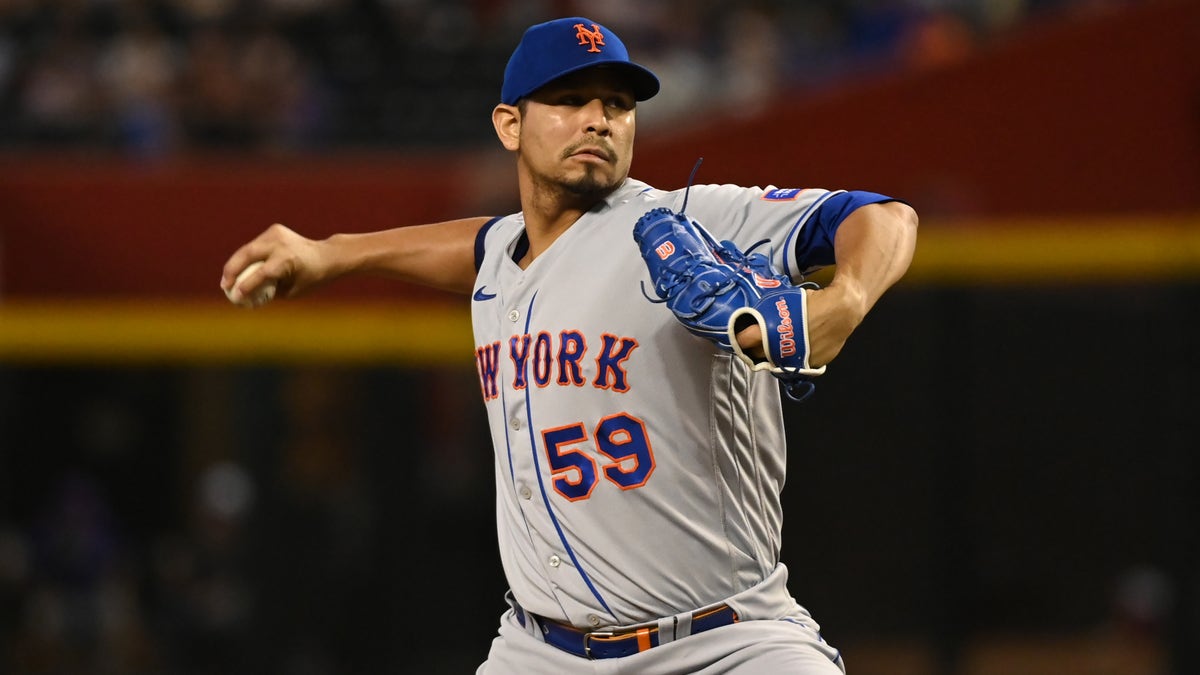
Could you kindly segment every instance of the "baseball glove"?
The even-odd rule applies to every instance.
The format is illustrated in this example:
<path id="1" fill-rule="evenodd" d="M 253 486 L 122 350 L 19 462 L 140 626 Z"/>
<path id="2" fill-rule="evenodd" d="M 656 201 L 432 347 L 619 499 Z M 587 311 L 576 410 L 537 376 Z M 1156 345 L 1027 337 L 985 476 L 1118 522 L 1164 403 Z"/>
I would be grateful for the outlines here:
<path id="1" fill-rule="evenodd" d="M 782 381 L 790 398 L 803 401 L 813 390 L 812 377 L 823 374 L 826 367 L 812 368 L 808 362 L 808 335 L 806 315 L 807 289 L 817 288 L 813 283 L 794 285 L 788 277 L 775 271 L 768 257 L 753 251 L 757 244 L 744 252 L 729 240 L 719 242 L 698 223 L 684 214 L 660 207 L 648 211 L 635 223 L 634 236 L 648 269 L 658 300 L 648 297 L 651 301 L 664 303 L 687 330 L 714 343 L 722 350 L 733 353 L 755 370 L 767 370 Z M 736 338 L 737 332 L 753 322 L 759 325 L 763 340 L 764 357 L 754 357 L 741 348 Z"/>

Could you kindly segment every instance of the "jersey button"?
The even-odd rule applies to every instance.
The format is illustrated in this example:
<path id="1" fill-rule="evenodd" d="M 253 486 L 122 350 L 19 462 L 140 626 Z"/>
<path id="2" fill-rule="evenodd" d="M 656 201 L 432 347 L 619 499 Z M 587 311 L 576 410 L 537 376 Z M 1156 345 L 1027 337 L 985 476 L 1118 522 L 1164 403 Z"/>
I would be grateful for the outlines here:
<path id="1" fill-rule="evenodd" d="M 519 494 L 522 499 L 527 500 L 531 499 L 532 493 L 531 489 L 527 486 L 521 486 L 519 490 Z"/>
<path id="2" fill-rule="evenodd" d="M 508 314 L 508 318 L 511 322 L 515 322 L 519 319 L 520 315 L 519 311 L 513 308 Z"/>
<path id="3" fill-rule="evenodd" d="M 515 417 L 510 420 L 510 427 L 515 431 L 519 431 L 522 426 L 521 420 Z"/>
<path id="4" fill-rule="evenodd" d="M 598 627 L 602 621 L 600 617 L 591 613 L 587 618 L 590 625 L 594 627 Z"/>
<path id="5" fill-rule="evenodd" d="M 561 560 L 558 555 L 553 555 L 549 557 L 548 562 L 549 566 L 553 568 L 557 568 L 561 564 Z"/>

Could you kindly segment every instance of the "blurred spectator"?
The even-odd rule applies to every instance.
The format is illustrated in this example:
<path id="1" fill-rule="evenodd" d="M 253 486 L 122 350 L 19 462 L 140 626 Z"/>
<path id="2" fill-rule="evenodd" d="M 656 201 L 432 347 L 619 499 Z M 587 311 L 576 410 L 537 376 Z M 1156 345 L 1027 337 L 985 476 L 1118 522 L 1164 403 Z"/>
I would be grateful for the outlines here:
<path id="1" fill-rule="evenodd" d="M 53 36 L 26 74 L 19 100 L 21 115 L 20 125 L 29 139 L 37 144 L 52 145 L 90 142 L 98 137 L 100 124 L 98 88 L 92 74 L 92 64 L 95 60 L 96 48 L 87 38 L 69 32 Z"/>
<path id="2" fill-rule="evenodd" d="M 102 149 L 152 157 L 206 149 L 288 152 L 333 148 L 474 146 L 491 142 L 491 128 L 481 123 L 496 100 L 504 61 L 525 26 L 560 14 L 579 14 L 609 24 L 625 36 L 631 50 L 665 77 L 663 95 L 645 112 L 648 125 L 694 119 L 699 108 L 750 111 L 780 93 L 813 88 L 866 72 L 935 66 L 961 58 L 979 42 L 1039 12 L 1093 0 L 827 0 L 799 3 L 782 0 L 572 0 L 521 2 L 514 0 L 265 0 L 257 4 L 220 0 L 65 1 L 27 0 L 0 4 L 0 147 Z"/>
<path id="3" fill-rule="evenodd" d="M 181 121 L 189 141 L 203 147 L 215 148 L 234 147 L 253 147 L 257 139 L 257 126 L 251 113 L 253 100 L 251 91 L 246 87 L 239 70 L 239 51 L 233 35 L 214 28 L 203 28 L 190 37 L 187 44 L 187 62 L 182 74 L 181 88 Z"/>
<path id="4" fill-rule="evenodd" d="M 164 536 L 157 541 L 152 553 L 154 626 L 162 648 L 161 661 L 174 665 L 182 673 L 233 673 L 245 671 L 248 631 L 252 623 L 255 604 L 246 575 L 246 543 L 245 522 L 252 512 L 255 500 L 255 487 L 247 471 L 233 461 L 218 461 L 199 472 L 188 525 L 185 531 Z"/>
<path id="5" fill-rule="evenodd" d="M 151 657 L 137 597 L 136 579 L 123 556 L 124 546 L 109 507 L 95 481 L 83 474 L 66 474 L 33 529 L 30 539 L 31 565 L 13 645 L 14 659 L 24 673 L 127 673 L 143 671 Z"/>
<path id="6" fill-rule="evenodd" d="M 98 79 L 104 99 L 103 103 L 112 113 L 116 144 L 138 154 L 159 155 L 175 148 L 177 131 L 173 86 L 178 72 L 178 55 L 176 47 L 158 25 L 140 9 L 141 5 L 131 3 L 126 6 L 131 17 L 107 43 L 99 58 Z"/>
<path id="7" fill-rule="evenodd" d="M 777 65 L 782 62 L 782 37 L 776 27 L 778 23 L 766 13 L 756 8 L 738 7 L 731 11 L 730 15 L 724 23 L 723 78 L 725 93 L 722 100 L 742 114 L 757 112 L 780 88 L 780 70 Z"/>

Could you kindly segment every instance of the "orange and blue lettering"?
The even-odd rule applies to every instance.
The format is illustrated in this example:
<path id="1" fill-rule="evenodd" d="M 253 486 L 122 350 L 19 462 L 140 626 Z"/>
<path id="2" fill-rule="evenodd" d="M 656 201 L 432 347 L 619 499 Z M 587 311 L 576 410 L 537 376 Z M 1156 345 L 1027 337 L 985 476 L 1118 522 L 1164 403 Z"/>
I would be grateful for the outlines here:
<path id="1" fill-rule="evenodd" d="M 538 387 L 546 387 L 550 382 L 552 370 L 552 347 L 550 335 L 545 331 L 539 332 L 534 343 L 533 354 L 533 380 Z"/>
<path id="2" fill-rule="evenodd" d="M 527 333 L 523 335 L 515 335 L 510 338 L 510 357 L 514 366 L 514 370 L 513 389 L 518 390 L 526 389 L 527 383 L 527 370 L 526 365 L 529 354 L 530 337 Z"/>
<path id="3" fill-rule="evenodd" d="M 553 489 L 569 501 L 575 501 L 588 498 L 597 483 L 596 465 L 586 452 L 577 447 L 588 440 L 586 432 L 582 424 L 577 423 L 561 427 L 548 429 L 542 432 L 543 442 L 553 478 Z"/>
<path id="4" fill-rule="evenodd" d="M 596 388 L 611 389 L 618 392 L 627 392 L 629 388 L 626 371 L 623 366 L 623 362 L 628 359 L 631 353 L 638 345 L 637 341 L 631 338 L 621 337 L 606 333 L 602 336 L 603 344 L 601 352 L 597 358 L 597 371 L 593 384 Z"/>
<path id="5" fill-rule="evenodd" d="M 572 384 L 576 386 L 581 386 L 587 381 L 582 372 L 580 363 L 586 351 L 586 342 L 583 335 L 578 331 L 569 331 L 565 330 L 560 333 L 560 344 L 558 354 L 558 367 L 559 371 L 557 382 L 560 385 Z"/>
<path id="6" fill-rule="evenodd" d="M 653 452 L 645 426 L 642 420 L 627 413 L 620 413 L 601 419 L 595 430 L 596 445 L 599 451 L 613 461 L 602 468 L 607 479 L 624 490 L 635 489 L 643 486 L 653 472 L 656 465 Z"/>
<path id="7" fill-rule="evenodd" d="M 500 344 L 499 341 L 477 348 L 476 353 L 477 364 L 480 376 L 483 396 L 485 401 L 497 398 L 499 394 L 497 385 L 498 359 Z"/>

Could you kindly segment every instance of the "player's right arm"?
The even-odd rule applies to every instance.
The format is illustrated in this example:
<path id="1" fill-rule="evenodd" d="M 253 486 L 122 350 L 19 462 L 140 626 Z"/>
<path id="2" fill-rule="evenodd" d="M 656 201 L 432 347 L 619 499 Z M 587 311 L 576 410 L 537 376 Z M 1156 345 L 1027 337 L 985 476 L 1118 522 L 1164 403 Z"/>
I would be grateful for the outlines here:
<path id="1" fill-rule="evenodd" d="M 309 239 L 280 224 L 273 225 L 257 237 L 237 250 L 224 265 L 220 286 L 224 290 L 230 290 L 240 272 L 253 262 L 263 259 L 264 265 L 240 284 L 235 292 L 247 296 L 264 283 L 275 281 L 279 297 L 294 297 L 341 277 L 351 275 L 382 276 L 454 292 L 469 293 L 475 278 L 474 251 L 476 235 L 489 218 L 478 217 L 364 233 L 337 234 L 323 240 Z"/>

